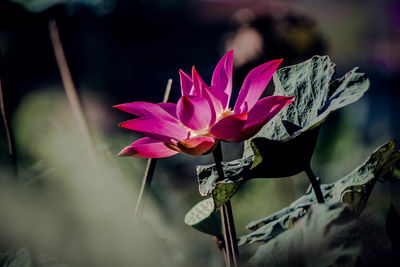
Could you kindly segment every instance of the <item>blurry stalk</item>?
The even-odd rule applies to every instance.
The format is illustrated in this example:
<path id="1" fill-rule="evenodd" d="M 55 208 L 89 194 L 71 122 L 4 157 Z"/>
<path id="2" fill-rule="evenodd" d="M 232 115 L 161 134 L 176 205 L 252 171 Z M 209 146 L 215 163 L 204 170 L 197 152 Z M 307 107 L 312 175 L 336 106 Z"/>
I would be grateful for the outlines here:
<path id="1" fill-rule="evenodd" d="M 145 199 L 148 193 L 152 180 L 156 165 L 157 159 L 155 158 L 149 158 L 147 161 L 146 167 L 142 183 L 135 210 L 133 218 L 133 223 L 136 223 L 138 219 L 141 215 L 143 208 Z M 168 102 L 172 84 L 172 79 L 169 79 L 167 83 L 166 89 L 164 95 L 163 101 L 164 103 Z"/>
<path id="2" fill-rule="evenodd" d="M 313 172 L 310 166 L 309 164 L 305 171 L 311 183 L 311 185 L 316 196 L 318 203 L 325 203 L 322 191 L 320 187 L 320 185 L 317 178 Z"/>
<path id="3" fill-rule="evenodd" d="M 89 156 L 93 164 L 95 161 L 95 152 L 94 145 L 89 132 L 89 129 L 85 120 L 83 113 L 73 81 L 66 59 L 56 23 L 55 19 L 49 19 L 49 30 L 52 44 L 57 64 L 58 65 L 64 88 L 70 105 L 83 137 L 88 150 Z"/>
<path id="4" fill-rule="evenodd" d="M 10 125 L 9 124 L 5 110 L 4 100 L 2 87 L 1 78 L 0 76 L 0 106 L 3 122 L 4 124 L 7 137 L 9 149 L 9 153 L 11 160 L 13 168 L 14 176 L 16 177 L 18 176 L 18 172 L 16 154 L 14 138 L 12 130 Z M 0 54 L 0 65 L 2 62 L 1 51 Z M 2 74 L 1 70 L 1 66 L 0 69 L 0 74 Z"/>
<path id="5" fill-rule="evenodd" d="M 234 222 L 231 204 L 229 199 L 226 203 L 221 206 L 221 216 L 224 238 L 225 251 L 225 255 L 226 266 L 229 267 L 233 266 L 237 267 L 238 265 L 239 253 L 238 249 L 236 232 Z M 222 154 L 221 143 L 219 142 L 217 146 L 213 152 L 214 162 L 215 160 L 218 176 L 218 180 L 224 180 L 224 174 L 222 164 L 223 159 Z"/>

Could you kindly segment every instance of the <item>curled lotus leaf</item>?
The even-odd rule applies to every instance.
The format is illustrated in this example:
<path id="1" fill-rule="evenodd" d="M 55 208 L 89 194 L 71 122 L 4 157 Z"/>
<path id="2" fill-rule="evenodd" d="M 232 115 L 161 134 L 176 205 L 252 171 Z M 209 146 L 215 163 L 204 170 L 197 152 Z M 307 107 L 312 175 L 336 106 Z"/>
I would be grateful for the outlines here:
<path id="1" fill-rule="evenodd" d="M 214 208 L 217 209 L 234 195 L 234 194 L 238 189 L 241 183 L 244 182 L 243 173 L 250 170 L 252 162 L 251 157 L 246 160 L 237 160 L 229 162 L 223 162 L 222 164 L 224 173 L 224 177 L 229 177 L 222 180 L 219 178 L 215 164 L 211 165 L 197 167 L 197 173 L 199 184 L 199 190 L 201 195 L 205 196 L 212 195 L 214 202 Z"/>
<path id="2" fill-rule="evenodd" d="M 369 86 L 369 81 L 365 74 L 359 72 L 358 68 L 354 68 L 342 77 L 334 81 L 335 65 L 328 56 L 315 56 L 302 63 L 277 70 L 273 77 L 275 88 L 274 95 L 295 96 L 296 100 L 279 113 L 253 137 L 245 142 L 245 148 L 243 158 L 223 164 L 225 176 L 224 181 L 219 181 L 215 165 L 199 166 L 197 170 L 200 189 L 200 193 L 204 195 L 209 194 L 215 190 L 217 185 L 222 188 L 224 184 L 233 183 L 238 186 L 230 186 L 232 191 L 225 194 L 226 198 L 220 197 L 218 202 L 226 202 L 237 190 L 242 183 L 252 178 L 272 178 L 292 176 L 305 170 L 309 165 L 316 143 L 320 126 L 331 112 L 357 101 L 367 90 Z M 216 196 L 219 192 L 215 192 L 211 195 Z"/>
<path id="3" fill-rule="evenodd" d="M 316 205 L 310 208 L 305 216 L 294 227 L 267 243 L 260 245 L 254 255 L 250 259 L 247 266 L 354 266 L 361 253 L 361 243 L 354 233 L 360 227 L 356 217 L 345 205 L 335 204 L 324 204 Z"/>
<path id="4" fill-rule="evenodd" d="M 186 224 L 204 233 L 205 233 L 222 238 L 221 225 L 221 217 L 219 211 L 214 211 L 214 204 L 212 198 L 208 198 L 201 201 L 194 206 L 192 208 L 186 215 L 184 221 Z"/>
<path id="5" fill-rule="evenodd" d="M 346 203 L 347 208 L 357 215 L 361 213 L 371 193 L 374 186 L 377 181 L 392 181 L 400 179 L 392 175 L 394 169 L 400 162 L 400 155 L 399 151 L 395 151 L 395 141 L 389 141 L 375 150 L 366 161 L 352 172 L 334 183 L 330 184 L 322 184 L 321 189 L 327 204 Z M 311 206 L 318 203 L 311 188 L 307 193 L 296 200 L 289 206 L 266 217 L 252 222 L 247 225 L 248 229 L 254 232 L 240 237 L 239 245 L 261 241 L 266 242 L 274 238 L 291 227 L 296 221 L 303 217 Z"/>

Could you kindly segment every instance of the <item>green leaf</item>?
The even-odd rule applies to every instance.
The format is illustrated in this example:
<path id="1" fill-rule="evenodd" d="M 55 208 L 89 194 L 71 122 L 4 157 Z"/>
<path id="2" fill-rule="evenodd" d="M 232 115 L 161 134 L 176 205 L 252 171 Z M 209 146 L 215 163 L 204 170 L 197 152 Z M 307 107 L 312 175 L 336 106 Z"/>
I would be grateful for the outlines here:
<path id="1" fill-rule="evenodd" d="M 296 226 L 285 232 L 269 242 L 260 246 L 255 254 L 249 261 L 249 266 L 349 266 L 353 266 L 360 253 L 360 242 L 354 238 L 353 233 L 357 226 L 354 214 L 345 207 L 340 205 L 324 204 L 319 204 L 310 208 L 305 217 L 298 222 Z"/>
<path id="2" fill-rule="evenodd" d="M 340 79 L 332 80 L 335 73 L 335 65 L 328 56 L 316 56 L 302 63 L 277 70 L 274 75 L 275 95 L 295 96 L 296 100 L 276 116 L 256 135 L 245 142 L 245 150 L 243 158 L 223 164 L 225 180 L 219 181 L 215 165 L 199 166 L 197 170 L 199 182 L 200 194 L 205 195 L 213 194 L 217 208 L 228 200 L 237 190 L 240 184 L 252 178 L 273 178 L 291 176 L 301 172 L 309 165 L 315 146 L 319 131 L 319 127 L 331 112 L 356 101 L 365 93 L 369 86 L 369 81 L 364 73 L 358 72 L 358 68 L 353 69 Z M 225 196 L 219 196 L 219 192 L 223 192 Z"/>
<path id="3" fill-rule="evenodd" d="M 184 220 L 186 224 L 204 233 L 205 233 L 222 238 L 221 226 L 221 217 L 219 211 L 214 211 L 214 204 L 212 198 L 208 198 L 203 200 L 195 205 L 186 215 Z"/>
<path id="4" fill-rule="evenodd" d="M 350 210 L 357 214 L 361 213 L 376 182 L 380 179 L 390 181 L 394 179 L 389 175 L 394 166 L 400 163 L 400 155 L 398 151 L 394 151 L 396 143 L 393 141 L 389 141 L 374 151 L 370 157 L 360 166 L 351 173 L 332 184 L 323 184 L 321 187 L 326 203 L 331 204 L 342 202 L 346 204 Z M 300 197 L 289 206 L 264 218 L 248 223 L 247 228 L 254 232 L 240 237 L 239 245 L 261 241 L 269 241 L 288 229 L 298 220 L 305 215 L 310 206 L 317 203 L 314 192 L 311 189 L 308 193 Z"/>
<path id="5" fill-rule="evenodd" d="M 252 156 L 246 160 L 239 160 L 228 162 L 223 162 L 222 164 L 224 172 L 224 177 L 230 177 L 220 181 L 215 164 L 211 165 L 203 166 L 197 166 L 197 173 L 199 185 L 199 191 L 202 196 L 206 196 L 211 194 L 214 200 L 214 205 L 215 210 L 219 209 L 222 205 L 230 199 L 238 189 L 241 183 L 244 182 L 243 175 L 244 173 L 249 171 L 252 164 Z"/>

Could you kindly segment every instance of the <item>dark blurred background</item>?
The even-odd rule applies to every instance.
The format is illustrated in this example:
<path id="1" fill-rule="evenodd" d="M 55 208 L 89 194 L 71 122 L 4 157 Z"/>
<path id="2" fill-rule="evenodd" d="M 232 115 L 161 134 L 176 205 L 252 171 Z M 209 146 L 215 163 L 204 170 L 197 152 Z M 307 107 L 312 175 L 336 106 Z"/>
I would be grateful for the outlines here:
<path id="1" fill-rule="evenodd" d="M 114 168 L 126 192 L 126 199 L 120 201 L 129 214 L 133 209 L 145 161 L 140 159 L 116 159 L 115 155 L 125 146 L 136 140 L 139 136 L 117 127 L 117 123 L 130 117 L 112 109 L 112 105 L 134 101 L 160 102 L 168 79 L 173 78 L 171 102 L 176 102 L 180 95 L 178 69 L 189 72 L 193 64 L 208 84 L 217 61 L 227 50 L 234 49 L 234 100 L 248 71 L 260 64 L 272 59 L 283 58 L 282 66 L 296 64 L 316 55 L 328 54 L 337 65 L 338 76 L 357 66 L 370 77 L 371 87 L 360 101 L 331 115 L 322 128 L 313 160 L 313 168 L 325 184 L 340 178 L 362 163 L 373 149 L 389 139 L 400 136 L 400 109 L 399 105 L 400 65 L 400 2 L 385 0 L 343 1 L 323 0 L 280 1 L 210 0 L 140 1 L 116 0 L 78 1 L 0 0 L 0 22 L 1 78 L 6 110 L 16 137 L 16 147 L 20 176 L 17 188 L 22 183 L 48 192 L 38 203 L 55 200 L 55 204 L 45 210 L 51 215 L 54 209 L 69 210 L 75 224 L 81 227 L 91 227 L 94 219 L 89 215 L 81 222 L 81 213 L 74 210 L 81 202 L 60 209 L 57 201 L 70 201 L 77 194 L 84 198 L 91 194 L 91 188 L 98 178 L 85 163 L 87 157 L 72 148 L 79 145 L 79 133 L 72 137 L 76 125 L 66 101 L 49 36 L 48 22 L 51 17 L 56 19 L 69 66 L 99 151 L 105 154 L 108 169 Z M 173 255 L 162 266 L 185 266 L 194 258 L 199 259 L 199 265 L 220 266 L 222 258 L 213 246 L 210 238 L 184 225 L 183 218 L 187 210 L 201 199 L 197 191 L 195 168 L 196 164 L 211 163 L 210 156 L 195 157 L 179 155 L 168 159 L 162 159 L 159 163 L 146 217 L 162 233 L 156 236 L 170 241 L 162 245 L 165 257 L 173 250 Z M 301 174 L 291 179 L 259 180 L 246 184 L 233 200 L 239 235 L 245 233 L 245 223 L 284 207 L 303 193 L 307 186 L 307 179 Z M 40 248 L 60 257 L 72 264 L 93 263 L 102 250 L 91 244 L 78 245 L 93 253 L 70 251 L 62 245 L 65 239 L 55 237 L 43 245 L 37 245 L 38 236 L 22 238 L 28 231 L 37 231 L 24 224 L 7 238 L 2 246 L 14 248 L 23 245 Z M 15 188 L 9 182 L 12 178 L 6 135 L 2 124 L 0 134 L 0 175 L 8 187 Z M 2 202 L 16 201 L 15 208 L 8 210 L 6 203 L 2 207 L 2 214 L 10 214 L 8 224 L 0 222 L 0 233 L 10 231 L 15 220 L 23 218 L 25 203 L 12 194 Z M 65 190 L 64 185 L 53 188 L 55 180 L 68 179 L 73 175 L 78 189 L 83 179 L 89 179 L 87 191 Z M 241 146 L 224 144 L 227 161 L 241 157 Z M 387 211 L 383 200 L 389 189 L 383 187 L 376 190 L 382 214 Z M 82 165 L 83 172 L 69 173 L 77 160 Z M 120 210 L 114 201 L 103 201 L 109 210 Z M 96 190 L 100 198 L 109 187 L 101 187 Z M 65 234 L 65 221 L 56 228 Z M 54 191 L 61 190 L 66 194 L 60 199 Z M 133 260 L 127 256 L 117 267 Z M 273 86 L 268 86 L 267 94 L 273 93 Z M 80 255 L 76 261 L 71 260 L 71 255 Z M 108 266 L 98 262 L 94 266 Z M 108 222 L 103 225 L 107 230 Z"/>
<path id="2" fill-rule="evenodd" d="M 235 48 L 235 87 L 237 92 L 243 79 L 249 70 L 258 64 L 274 58 L 284 58 L 283 66 L 298 63 L 316 54 L 329 54 L 338 66 L 338 73 L 342 74 L 357 65 L 370 77 L 372 84 L 369 93 L 363 100 L 366 109 L 357 121 L 363 128 L 362 138 L 369 143 L 376 139 L 396 135 L 400 130 L 396 122 L 400 114 L 396 107 L 398 76 L 400 70 L 399 35 L 400 28 L 399 15 L 400 5 L 395 1 L 335 1 L 170 1 L 125 1 L 121 0 L 75 1 L 52 1 L 17 0 L 0 2 L 0 41 L 2 53 L 2 78 L 7 104 L 7 111 L 12 115 L 26 94 L 45 86 L 59 83 L 59 73 L 56 66 L 49 38 L 47 25 L 49 17 L 56 17 L 67 57 L 76 84 L 80 91 L 86 90 L 103 96 L 111 104 L 136 100 L 159 101 L 168 78 L 175 79 L 172 102 L 179 98 L 178 68 L 189 72 L 192 65 L 196 65 L 202 75 L 208 81 L 218 59 L 228 49 Z"/>

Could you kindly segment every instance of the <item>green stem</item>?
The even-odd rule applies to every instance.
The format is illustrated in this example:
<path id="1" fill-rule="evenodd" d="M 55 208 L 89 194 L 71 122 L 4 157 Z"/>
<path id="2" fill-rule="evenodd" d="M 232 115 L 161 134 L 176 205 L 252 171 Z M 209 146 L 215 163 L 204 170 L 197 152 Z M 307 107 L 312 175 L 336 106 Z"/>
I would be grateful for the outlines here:
<path id="1" fill-rule="evenodd" d="M 322 191 L 316 177 L 311 168 L 310 165 L 305 169 L 305 171 L 310 181 L 317 199 L 318 203 L 325 203 L 325 202 Z"/>
<path id="2" fill-rule="evenodd" d="M 226 252 L 226 266 L 233 266 L 238 267 L 239 252 L 237 243 L 237 239 L 235 227 L 232 210 L 231 204 L 229 200 L 221 206 L 221 215 L 223 230 Z M 219 143 L 213 152 L 214 160 L 216 164 L 218 176 L 220 181 L 224 179 L 224 174 L 222 166 L 222 162 L 223 158 L 222 155 L 221 144 Z"/>

